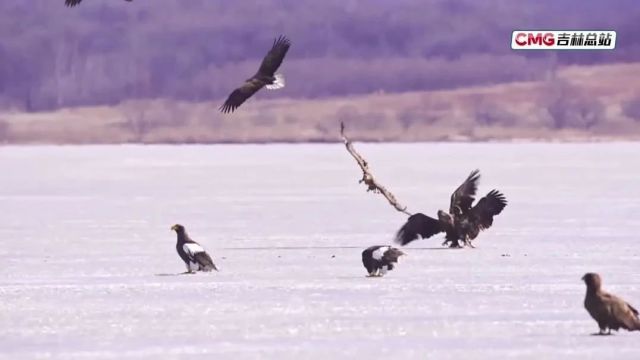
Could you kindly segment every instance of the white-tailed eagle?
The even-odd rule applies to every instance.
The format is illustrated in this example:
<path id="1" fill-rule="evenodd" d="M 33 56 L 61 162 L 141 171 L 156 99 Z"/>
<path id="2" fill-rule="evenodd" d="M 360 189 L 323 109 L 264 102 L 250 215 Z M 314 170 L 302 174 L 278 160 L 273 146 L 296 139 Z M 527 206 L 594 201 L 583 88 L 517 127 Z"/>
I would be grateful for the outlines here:
<path id="1" fill-rule="evenodd" d="M 273 43 L 272 47 L 263 60 L 258 71 L 250 78 L 246 80 L 244 84 L 232 92 L 224 103 L 220 108 L 221 113 L 228 113 L 232 112 L 263 87 L 271 90 L 283 88 L 285 85 L 284 75 L 275 73 L 282 63 L 285 56 L 289 49 L 291 44 L 289 40 L 283 36 L 279 36 Z"/>

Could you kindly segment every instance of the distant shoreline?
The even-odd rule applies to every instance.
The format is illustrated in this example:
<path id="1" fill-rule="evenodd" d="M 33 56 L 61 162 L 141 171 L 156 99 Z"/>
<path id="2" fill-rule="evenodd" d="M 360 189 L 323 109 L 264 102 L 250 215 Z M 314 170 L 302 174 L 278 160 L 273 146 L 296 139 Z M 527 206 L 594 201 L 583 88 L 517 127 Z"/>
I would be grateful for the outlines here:
<path id="1" fill-rule="evenodd" d="M 231 114 L 220 114 L 218 101 L 186 102 L 167 98 L 132 100 L 110 106 L 71 107 L 44 112 L 26 112 L 18 110 L 0 112 L 0 143 L 21 144 L 220 144 L 321 143 L 339 142 L 339 123 L 345 122 L 354 141 L 376 143 L 524 143 L 592 143 L 640 140 L 640 81 L 640 62 L 610 65 L 565 67 L 558 69 L 553 78 L 541 81 L 515 82 L 447 90 L 392 93 L 374 93 L 358 96 L 311 99 L 253 99 Z"/>
<path id="2" fill-rule="evenodd" d="M 616 137 L 612 136 L 604 137 L 596 137 L 565 139 L 561 138 L 538 139 L 534 138 L 525 138 L 477 140 L 472 139 L 468 140 L 419 140 L 415 141 L 381 140 L 360 140 L 354 139 L 354 143 L 369 144 L 483 144 L 588 144 L 611 143 L 631 143 L 640 142 L 640 135 L 629 137 Z M 0 147 L 5 147 L 12 146 L 18 147 L 41 146 L 103 146 L 132 145 L 136 146 L 173 145 L 183 146 L 196 145 L 200 146 L 205 145 L 343 145 L 342 141 L 318 140 L 282 140 L 278 141 L 231 141 L 209 142 L 112 142 L 76 143 L 70 142 L 66 143 L 44 142 L 28 142 L 14 143 L 10 142 L 0 143 Z"/>

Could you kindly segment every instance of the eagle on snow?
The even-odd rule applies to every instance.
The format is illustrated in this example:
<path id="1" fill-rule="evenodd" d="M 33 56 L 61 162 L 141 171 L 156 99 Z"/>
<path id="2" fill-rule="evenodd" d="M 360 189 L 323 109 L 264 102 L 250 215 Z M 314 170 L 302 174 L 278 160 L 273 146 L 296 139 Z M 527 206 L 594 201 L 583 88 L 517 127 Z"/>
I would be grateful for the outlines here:
<path id="1" fill-rule="evenodd" d="M 362 262 L 370 277 L 381 277 L 394 268 L 395 264 L 397 264 L 400 256 L 405 255 L 403 252 L 390 246 L 374 245 L 366 249 L 362 253 Z"/>
<path id="2" fill-rule="evenodd" d="M 620 328 L 632 331 L 640 331 L 640 320 L 638 310 L 622 299 L 614 295 L 602 290 L 602 281 L 600 275 L 596 273 L 586 273 L 582 278 L 587 288 L 584 303 L 585 308 L 591 316 L 598 324 L 600 330 L 598 335 L 610 335 L 612 330 L 618 331 Z M 606 329 L 609 332 L 605 333 Z"/>
<path id="3" fill-rule="evenodd" d="M 171 230 L 175 231 L 177 235 L 177 241 L 176 248 L 179 256 L 184 261 L 187 268 L 186 273 L 194 273 L 197 271 L 209 272 L 213 270 L 219 271 L 218 270 L 209 254 L 204 250 L 204 248 L 190 238 L 187 233 L 185 227 L 179 224 L 176 224 L 171 227 Z"/>

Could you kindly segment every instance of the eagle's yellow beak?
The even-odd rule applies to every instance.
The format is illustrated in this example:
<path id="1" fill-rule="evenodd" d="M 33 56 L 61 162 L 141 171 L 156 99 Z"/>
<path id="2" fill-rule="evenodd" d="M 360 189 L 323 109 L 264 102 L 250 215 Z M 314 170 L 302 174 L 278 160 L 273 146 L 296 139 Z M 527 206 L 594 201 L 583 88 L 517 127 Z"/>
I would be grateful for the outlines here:
<path id="1" fill-rule="evenodd" d="M 178 226 L 174 225 L 172 226 L 171 226 L 170 230 L 173 231 L 175 231 L 177 227 Z"/>

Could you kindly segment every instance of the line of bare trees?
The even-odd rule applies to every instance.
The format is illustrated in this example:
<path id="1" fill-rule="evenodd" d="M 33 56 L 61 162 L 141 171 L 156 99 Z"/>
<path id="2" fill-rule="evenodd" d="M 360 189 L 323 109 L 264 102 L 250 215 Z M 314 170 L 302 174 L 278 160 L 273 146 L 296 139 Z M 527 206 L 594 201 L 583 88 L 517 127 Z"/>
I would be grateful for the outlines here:
<path id="1" fill-rule="evenodd" d="M 445 1 L 406 0 L 390 2 L 385 0 L 301 2 L 296 0 L 265 0 L 248 2 L 160 0 L 127 3 L 97 0 L 71 10 L 52 0 L 5 0 L 0 3 L 0 108 L 35 111 L 85 105 L 109 105 L 138 98 L 168 98 L 193 101 L 220 99 L 255 70 L 256 64 L 276 34 L 285 33 L 293 39 L 293 46 L 284 68 L 289 78 L 287 91 L 262 95 L 313 98 L 385 91 L 392 92 L 449 88 L 540 78 L 548 65 L 548 53 L 512 53 L 508 45 L 511 30 L 519 27 L 572 28 L 597 27 L 617 29 L 620 42 L 614 52 L 569 52 L 558 56 L 559 63 L 583 63 L 640 60 L 640 41 L 634 32 L 640 14 L 623 10 L 626 3 L 632 9 L 635 1 L 621 0 L 614 7 L 605 2 L 570 1 L 529 3 L 526 7 L 514 2 L 461 0 Z"/>

